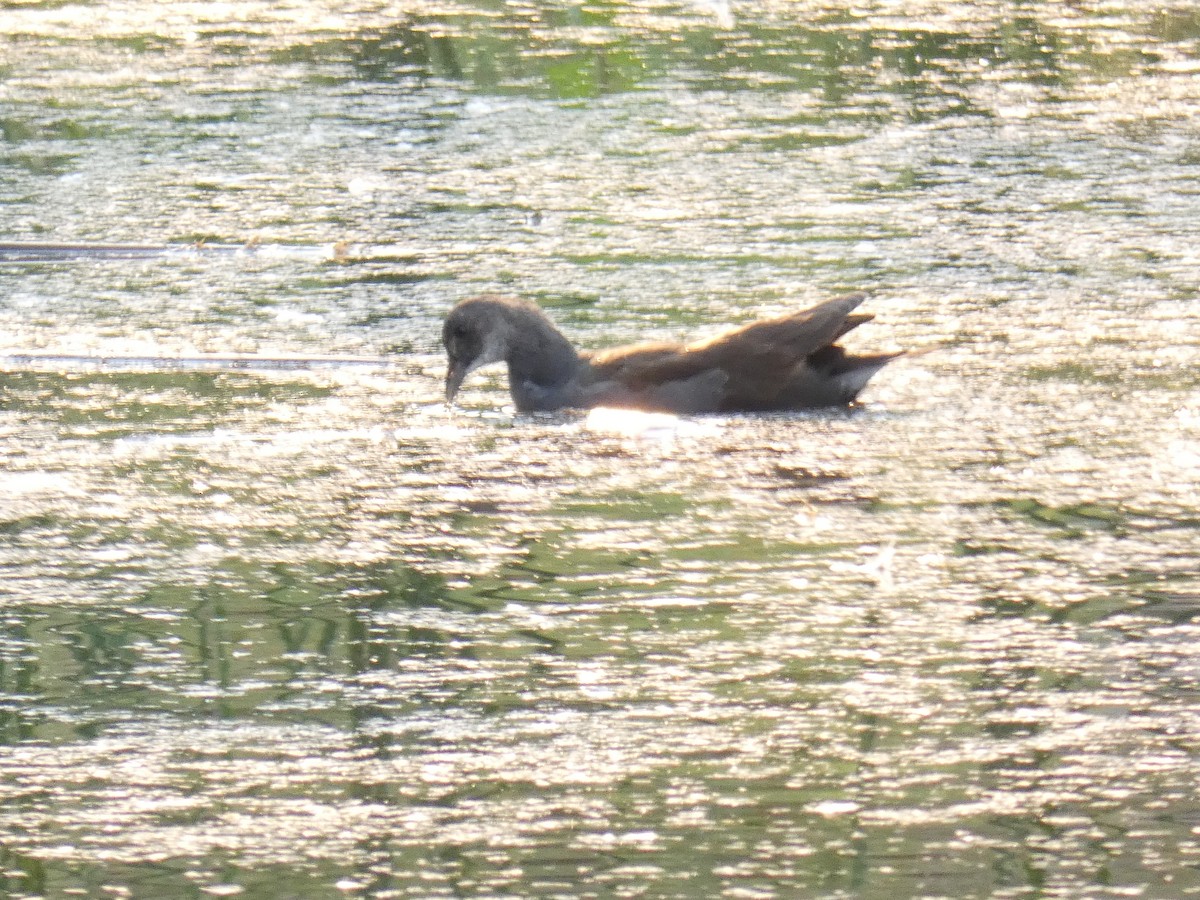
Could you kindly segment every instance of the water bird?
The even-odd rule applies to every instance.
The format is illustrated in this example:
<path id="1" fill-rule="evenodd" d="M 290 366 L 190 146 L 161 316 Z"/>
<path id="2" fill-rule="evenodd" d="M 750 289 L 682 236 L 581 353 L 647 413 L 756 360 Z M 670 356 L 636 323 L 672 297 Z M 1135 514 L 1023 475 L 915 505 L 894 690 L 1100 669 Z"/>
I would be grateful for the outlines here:
<path id="1" fill-rule="evenodd" d="M 853 355 L 835 343 L 851 330 L 873 319 L 873 314 L 853 312 L 867 297 L 861 292 L 832 298 L 808 309 L 735 327 L 711 338 L 685 343 L 663 342 L 640 343 L 592 352 L 577 350 L 537 305 L 519 298 L 490 294 L 462 300 L 449 311 L 441 335 L 449 359 L 444 394 L 452 404 L 465 378 L 479 367 L 498 362 L 507 363 L 510 393 L 518 412 L 614 407 L 684 414 L 778 411 L 850 405 L 875 373 L 902 352 Z"/>

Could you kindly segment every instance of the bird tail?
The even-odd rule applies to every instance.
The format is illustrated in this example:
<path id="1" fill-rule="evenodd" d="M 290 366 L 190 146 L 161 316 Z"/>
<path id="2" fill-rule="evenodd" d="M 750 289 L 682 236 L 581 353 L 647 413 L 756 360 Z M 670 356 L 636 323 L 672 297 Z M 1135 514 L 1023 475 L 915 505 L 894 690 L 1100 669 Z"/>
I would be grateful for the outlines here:
<path id="1" fill-rule="evenodd" d="M 853 402 L 872 377 L 889 362 L 905 354 L 901 352 L 866 356 L 858 356 L 844 355 L 837 366 L 830 371 L 831 379 L 846 404 Z"/>

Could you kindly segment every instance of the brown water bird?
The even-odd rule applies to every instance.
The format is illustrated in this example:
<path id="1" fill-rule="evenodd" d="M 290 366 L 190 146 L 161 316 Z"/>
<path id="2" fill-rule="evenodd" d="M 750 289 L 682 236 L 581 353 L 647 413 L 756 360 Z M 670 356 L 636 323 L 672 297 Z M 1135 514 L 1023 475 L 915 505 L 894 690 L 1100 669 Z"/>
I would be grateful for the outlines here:
<path id="1" fill-rule="evenodd" d="M 852 355 L 835 343 L 852 329 L 874 318 L 871 314 L 854 312 L 867 295 L 855 293 L 826 300 L 813 308 L 737 327 L 711 338 L 688 343 L 659 342 L 634 344 L 595 352 L 577 351 L 540 308 L 522 299 L 488 294 L 461 301 L 450 311 L 443 326 L 443 340 L 449 359 L 445 398 L 452 403 L 466 375 L 487 364 L 507 363 L 510 391 L 517 410 L 525 412 L 606 406 L 689 414 L 791 410 L 850 405 L 877 370 L 903 353 Z"/>

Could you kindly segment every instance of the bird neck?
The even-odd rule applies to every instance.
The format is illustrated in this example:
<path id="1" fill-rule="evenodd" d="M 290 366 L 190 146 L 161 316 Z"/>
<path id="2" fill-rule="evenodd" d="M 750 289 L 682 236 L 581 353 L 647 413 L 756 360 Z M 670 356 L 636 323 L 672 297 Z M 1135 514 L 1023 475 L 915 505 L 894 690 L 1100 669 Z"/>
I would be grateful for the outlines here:
<path id="1" fill-rule="evenodd" d="M 509 320 L 508 351 L 505 356 L 509 374 L 510 388 L 517 406 L 523 410 L 554 409 L 571 404 L 576 378 L 583 363 L 578 353 L 568 340 L 538 308 L 524 305 L 513 309 Z"/>
<path id="2" fill-rule="evenodd" d="M 525 307 L 517 310 L 510 324 L 508 353 L 505 358 L 511 374 L 544 386 L 559 384 L 573 378 L 580 363 L 580 357 L 566 337 L 536 308 Z"/>

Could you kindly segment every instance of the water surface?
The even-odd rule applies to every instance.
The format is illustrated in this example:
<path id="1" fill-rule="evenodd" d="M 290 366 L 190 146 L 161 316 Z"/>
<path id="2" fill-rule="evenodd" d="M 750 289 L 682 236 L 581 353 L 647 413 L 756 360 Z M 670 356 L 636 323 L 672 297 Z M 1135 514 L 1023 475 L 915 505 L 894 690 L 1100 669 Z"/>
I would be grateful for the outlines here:
<path id="1" fill-rule="evenodd" d="M 1190 5 L 963 3 L 582 4 L 127 3 L 10 5 L 0 18 L 0 239 L 166 243 L 182 249 L 160 257 L 0 261 L 0 891 L 13 896 L 1028 897 L 1187 896 L 1200 891 L 1200 631 L 1200 407 L 1196 221 L 1200 223 L 1200 19 Z M 473 377 L 457 411 L 441 406 L 440 318 L 455 299 L 493 289 L 538 299 L 583 346 L 704 332 L 862 287 L 877 318 L 848 339 L 855 347 L 923 351 L 887 367 L 852 412 L 708 419 L 630 434 L 573 416 L 514 417 L 499 373 Z M 206 352 L 383 357 L 388 365 L 291 369 L 99 364 L 100 356 L 193 356 Z"/>

